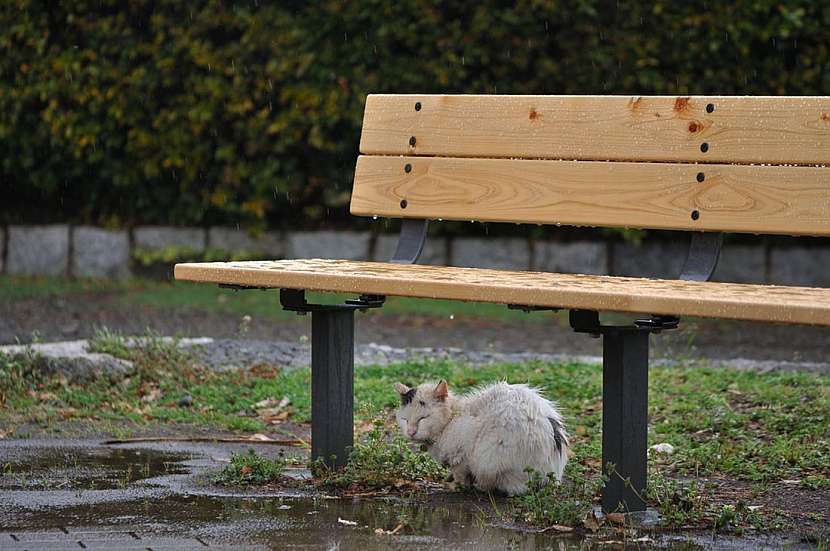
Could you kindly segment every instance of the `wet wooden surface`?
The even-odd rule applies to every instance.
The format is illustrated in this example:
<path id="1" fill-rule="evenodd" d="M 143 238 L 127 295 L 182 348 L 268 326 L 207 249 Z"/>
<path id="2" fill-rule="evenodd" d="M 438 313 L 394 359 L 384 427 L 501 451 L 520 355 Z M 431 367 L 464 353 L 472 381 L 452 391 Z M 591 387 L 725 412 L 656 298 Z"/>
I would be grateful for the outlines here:
<path id="1" fill-rule="evenodd" d="M 641 228 L 802 235 L 830 235 L 830 168 L 709 164 L 610 162 L 421 157 L 362 156 L 358 159 L 351 204 L 352 215 L 372 216 Z"/>
<path id="2" fill-rule="evenodd" d="M 360 149 L 363 154 L 562 159 L 798 164 L 822 164 L 830 162 L 830 97 L 662 96 L 516 96 L 482 95 L 368 95 L 366 103 Z"/>
<path id="3" fill-rule="evenodd" d="M 216 263 L 184 263 L 175 266 L 175 279 L 200 282 L 231 284 L 249 287 L 284 288 L 444 299 L 653 314 L 661 314 L 822 325 L 830 325 L 830 289 L 667 280 L 513 271 L 336 260 L 284 260 Z"/>

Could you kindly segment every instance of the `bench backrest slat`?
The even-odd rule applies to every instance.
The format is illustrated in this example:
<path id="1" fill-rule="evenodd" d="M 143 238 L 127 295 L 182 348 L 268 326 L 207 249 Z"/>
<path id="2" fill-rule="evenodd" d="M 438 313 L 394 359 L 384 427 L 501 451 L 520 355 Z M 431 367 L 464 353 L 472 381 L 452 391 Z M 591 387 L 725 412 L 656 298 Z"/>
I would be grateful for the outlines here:
<path id="1" fill-rule="evenodd" d="M 363 154 L 527 158 L 589 160 L 808 164 L 830 163 L 830 97 L 641 96 L 508 96 L 486 95 L 368 95 L 366 104 L 360 148 Z"/>
<path id="2" fill-rule="evenodd" d="M 355 215 L 460 220 L 826 236 L 830 235 L 830 167 L 822 164 L 830 159 L 830 97 L 689 97 L 555 96 L 483 96 L 371 95 L 367 100 L 361 144 L 350 211 Z"/>
<path id="3" fill-rule="evenodd" d="M 370 156 L 361 156 L 358 160 L 351 206 L 352 214 L 371 216 L 640 228 L 810 235 L 830 235 L 830 169 L 811 167 L 780 167 L 733 165 L 699 165 L 675 163 L 649 163 Z"/>

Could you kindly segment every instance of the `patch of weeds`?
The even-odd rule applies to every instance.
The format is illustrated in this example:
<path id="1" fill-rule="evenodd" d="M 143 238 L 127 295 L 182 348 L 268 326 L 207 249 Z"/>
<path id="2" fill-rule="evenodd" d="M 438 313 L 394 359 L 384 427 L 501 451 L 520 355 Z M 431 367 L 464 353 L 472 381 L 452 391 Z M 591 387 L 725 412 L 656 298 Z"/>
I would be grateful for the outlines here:
<path id="1" fill-rule="evenodd" d="M 328 488 L 351 491 L 390 491 L 423 490 L 426 483 L 441 484 L 448 476 L 448 471 L 427 454 L 414 451 L 406 440 L 385 430 L 383 421 L 378 420 L 362 442 L 357 443 L 351 453 L 347 465 L 339 470 L 328 470 L 316 464 L 314 470 L 318 478 L 318 485 Z"/>
<path id="2" fill-rule="evenodd" d="M 527 494 L 511 498 L 512 510 L 514 518 L 537 527 L 546 527 L 555 525 L 576 527 L 580 526 L 592 508 L 594 498 L 604 483 L 601 477 L 588 477 L 582 468 L 575 462 L 570 462 L 566 469 L 562 484 L 557 482 L 553 473 L 545 475 L 528 468 L 529 478 Z"/>
<path id="3" fill-rule="evenodd" d="M 707 500 L 700 484 L 695 481 L 684 483 L 669 479 L 657 472 L 648 477 L 647 499 L 655 504 L 666 526 L 674 528 L 689 526 L 699 526 L 707 522 L 707 515 L 706 506 Z"/>
<path id="4" fill-rule="evenodd" d="M 121 359 L 129 360 L 131 352 L 126 339 L 120 332 L 112 331 L 105 327 L 95 328 L 93 336 L 88 340 L 87 351 L 94 353 L 99 353 L 108 354 Z"/>
<path id="5" fill-rule="evenodd" d="M 218 484 L 228 486 L 251 486 L 262 485 L 279 481 L 282 477 L 287 464 L 286 458 L 271 459 L 258 455 L 253 449 L 249 449 L 247 453 L 233 455 L 229 464 L 223 468 L 221 472 L 214 477 L 213 481 Z"/>
<path id="6" fill-rule="evenodd" d="M 0 406 L 5 406 L 11 398 L 32 392 L 42 385 L 44 378 L 41 370 L 38 366 L 42 359 L 28 346 L 24 353 L 13 355 L 0 353 Z"/>
<path id="7" fill-rule="evenodd" d="M 732 529 L 739 534 L 743 533 L 744 527 L 749 526 L 758 529 L 762 529 L 766 528 L 763 518 L 757 511 L 750 508 L 744 501 L 739 501 L 734 505 L 723 505 L 716 518 L 713 527 L 716 532 Z"/>
<path id="8" fill-rule="evenodd" d="M 809 475 L 800 480 L 800 485 L 808 489 L 813 490 L 825 489 L 830 488 L 830 478 L 825 476 L 815 475 Z"/>

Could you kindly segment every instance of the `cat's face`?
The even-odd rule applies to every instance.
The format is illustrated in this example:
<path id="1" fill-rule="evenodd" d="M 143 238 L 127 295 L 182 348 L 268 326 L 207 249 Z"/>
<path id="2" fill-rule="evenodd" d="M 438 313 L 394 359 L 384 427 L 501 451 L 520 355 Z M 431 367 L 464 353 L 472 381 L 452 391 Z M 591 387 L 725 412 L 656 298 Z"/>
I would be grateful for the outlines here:
<path id="1" fill-rule="evenodd" d="M 409 387 L 401 383 L 396 383 L 395 388 L 401 398 L 401 406 L 396 414 L 397 421 L 402 432 L 412 440 L 427 441 L 436 439 L 445 428 L 451 417 L 451 409 L 449 403 L 451 398 L 446 381 L 441 381 L 437 385 L 427 383 L 414 388 Z"/>

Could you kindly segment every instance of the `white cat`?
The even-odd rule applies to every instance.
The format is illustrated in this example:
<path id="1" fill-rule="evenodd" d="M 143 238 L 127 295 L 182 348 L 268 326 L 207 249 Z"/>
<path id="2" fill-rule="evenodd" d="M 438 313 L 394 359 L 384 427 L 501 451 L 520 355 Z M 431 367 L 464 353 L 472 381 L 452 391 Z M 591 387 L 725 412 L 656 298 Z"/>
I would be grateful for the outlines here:
<path id="1" fill-rule="evenodd" d="M 524 384 L 496 383 L 459 396 L 450 393 L 446 381 L 436 384 L 422 384 L 414 389 L 397 382 L 395 388 L 400 395 L 402 404 L 396 415 L 401 430 L 411 439 L 427 443 L 432 456 L 450 469 L 456 482 L 466 484 L 470 482 L 480 491 L 499 490 L 509 495 L 518 495 L 526 492 L 528 479 L 527 466 L 542 474 L 554 473 L 556 480 L 560 482 L 568 458 L 569 444 L 562 417 L 553 403 L 542 396 L 539 391 Z"/>

